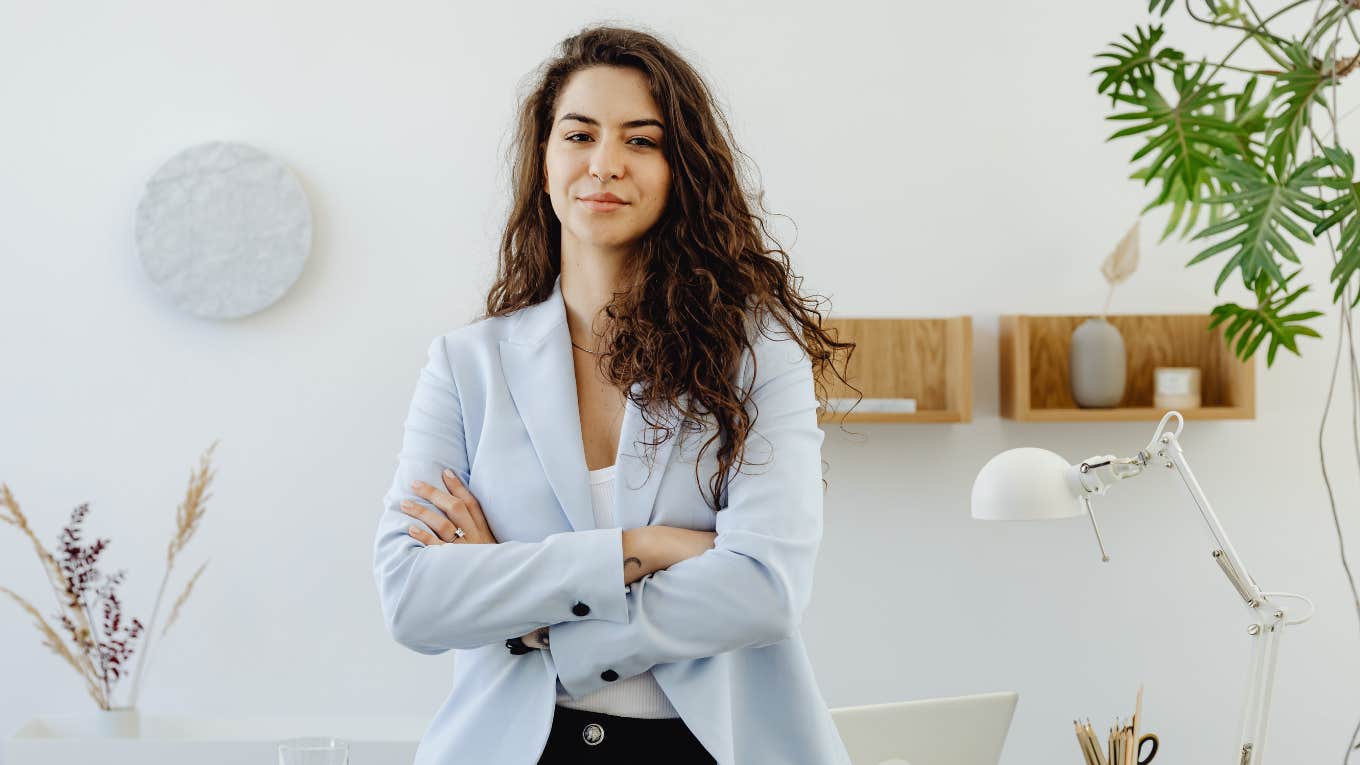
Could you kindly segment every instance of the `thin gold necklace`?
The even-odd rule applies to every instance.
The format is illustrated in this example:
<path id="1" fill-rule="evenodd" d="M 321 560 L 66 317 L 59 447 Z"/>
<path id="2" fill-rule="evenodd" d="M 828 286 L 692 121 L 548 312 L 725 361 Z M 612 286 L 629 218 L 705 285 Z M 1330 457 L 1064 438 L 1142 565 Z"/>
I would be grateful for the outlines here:
<path id="1" fill-rule="evenodd" d="M 591 351 L 578 345 L 573 341 L 571 341 L 572 345 L 577 348 L 586 352 L 594 355 L 598 355 L 599 351 Z"/>

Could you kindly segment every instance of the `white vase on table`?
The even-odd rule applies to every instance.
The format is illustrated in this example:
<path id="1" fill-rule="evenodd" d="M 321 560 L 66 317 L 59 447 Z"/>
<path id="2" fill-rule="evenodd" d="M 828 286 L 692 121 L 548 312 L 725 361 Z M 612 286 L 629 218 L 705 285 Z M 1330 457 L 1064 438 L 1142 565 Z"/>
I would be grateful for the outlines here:
<path id="1" fill-rule="evenodd" d="M 88 721 L 88 729 L 91 735 L 100 737 L 117 738 L 140 738 L 140 713 L 136 707 L 115 707 L 110 709 L 101 709 L 94 711 Z"/>

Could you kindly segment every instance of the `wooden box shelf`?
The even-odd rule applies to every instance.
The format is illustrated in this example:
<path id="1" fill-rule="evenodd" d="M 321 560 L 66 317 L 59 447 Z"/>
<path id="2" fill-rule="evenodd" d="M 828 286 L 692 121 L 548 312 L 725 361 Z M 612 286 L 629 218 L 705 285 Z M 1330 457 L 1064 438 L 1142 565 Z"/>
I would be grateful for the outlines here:
<path id="1" fill-rule="evenodd" d="M 1167 410 L 1154 407 L 1154 369 L 1159 366 L 1200 367 L 1202 407 L 1178 410 L 1188 419 L 1255 419 L 1254 359 L 1244 363 L 1233 356 L 1223 337 L 1224 324 L 1209 331 L 1209 314 L 1146 314 L 1106 316 L 1124 338 L 1127 357 L 1125 394 L 1118 406 L 1111 408 L 1079 408 L 1071 396 L 1069 357 L 1072 333 L 1088 316 L 1046 315 L 1004 315 L 1000 317 L 1000 409 L 1003 417 L 1024 421 L 1043 422 L 1159 420 Z"/>
<path id="2" fill-rule="evenodd" d="M 972 399 L 972 329 L 971 316 L 945 318 L 826 318 L 823 328 L 836 328 L 832 336 L 841 341 L 851 340 L 858 345 L 850 359 L 846 376 L 865 399 L 915 398 L 916 412 L 870 412 L 850 408 L 857 395 L 828 370 L 823 378 L 828 399 L 851 399 L 818 412 L 819 422 L 874 423 L 963 423 L 971 421 Z"/>

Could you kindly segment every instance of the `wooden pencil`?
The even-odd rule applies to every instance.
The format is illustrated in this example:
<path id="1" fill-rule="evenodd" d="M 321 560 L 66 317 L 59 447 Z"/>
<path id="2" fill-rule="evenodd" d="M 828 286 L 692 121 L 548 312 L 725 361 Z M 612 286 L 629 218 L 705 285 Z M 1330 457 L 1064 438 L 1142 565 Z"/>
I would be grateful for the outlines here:
<path id="1" fill-rule="evenodd" d="M 1140 723 L 1142 716 L 1143 683 L 1140 683 L 1136 702 L 1135 711 L 1132 723 L 1132 741 L 1134 749 L 1134 753 L 1131 759 L 1132 765 L 1137 765 L 1138 752 L 1140 741 Z"/>
<path id="2" fill-rule="evenodd" d="M 1087 738 L 1078 721 L 1074 720 L 1074 727 L 1079 745 L 1084 759 L 1088 765 L 1096 765 L 1095 761 L 1091 758 L 1090 747 Z"/>

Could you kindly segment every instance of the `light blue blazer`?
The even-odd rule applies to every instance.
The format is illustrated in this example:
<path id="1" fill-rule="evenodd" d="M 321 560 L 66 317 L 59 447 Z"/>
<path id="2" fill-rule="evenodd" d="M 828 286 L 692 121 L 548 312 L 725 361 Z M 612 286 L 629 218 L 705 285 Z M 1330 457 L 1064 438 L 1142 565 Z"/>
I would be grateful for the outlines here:
<path id="1" fill-rule="evenodd" d="M 544 748 L 554 714 L 557 680 L 574 699 L 648 670 L 696 737 L 722 765 L 845 764 L 850 762 L 815 680 L 798 628 L 811 594 L 822 529 L 821 443 L 810 362 L 797 343 L 772 322 L 753 334 L 754 353 L 744 355 L 739 385 L 756 378 L 752 396 L 759 417 L 747 442 L 747 463 L 727 487 L 721 514 L 709 510 L 700 494 L 717 467 L 715 440 L 694 474 L 698 448 L 714 431 L 676 432 L 657 451 L 649 478 L 645 441 L 655 440 L 633 400 L 627 400 L 616 461 L 615 528 L 596 528 L 584 457 L 570 341 L 559 279 L 550 298 L 510 315 L 479 321 L 433 340 L 410 407 L 394 480 L 386 496 L 376 535 L 374 571 L 386 624 L 397 642 L 426 655 L 458 650 L 451 692 L 419 742 L 417 765 L 533 765 Z M 499 545 L 422 545 L 406 533 L 415 520 L 398 509 L 415 478 L 439 487 L 444 467 L 452 468 L 478 500 Z M 649 524 L 717 531 L 714 549 L 624 586 L 621 531 Z M 503 641 L 550 624 L 551 649 L 512 656 Z"/>

